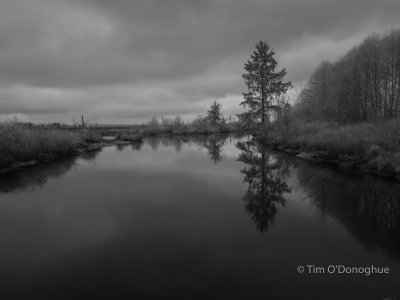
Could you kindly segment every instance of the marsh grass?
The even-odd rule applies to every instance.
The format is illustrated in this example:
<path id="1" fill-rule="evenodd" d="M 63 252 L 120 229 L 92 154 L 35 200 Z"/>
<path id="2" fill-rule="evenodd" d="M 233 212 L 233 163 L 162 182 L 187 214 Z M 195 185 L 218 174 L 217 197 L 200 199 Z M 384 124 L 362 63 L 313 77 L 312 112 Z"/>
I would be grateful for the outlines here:
<path id="1" fill-rule="evenodd" d="M 87 130 L 80 132 L 58 129 L 38 127 L 30 127 L 19 125 L 14 125 L 10 126 L 0 126 L 0 168 L 7 168 L 17 163 L 33 161 L 41 161 L 57 159 L 70 154 L 75 153 L 86 144 L 100 141 L 101 136 L 97 133 Z"/>
<path id="2" fill-rule="evenodd" d="M 88 128 L 86 129 L 85 129 L 80 132 L 80 136 L 83 141 L 87 143 L 98 143 L 102 141 L 103 139 L 102 134 L 98 131 Z"/>
<path id="3" fill-rule="evenodd" d="M 362 161 L 371 168 L 377 170 L 392 169 L 396 172 L 400 172 L 400 120 L 393 120 L 375 124 L 367 123 L 363 123 L 341 126 L 335 123 L 319 122 L 304 123 L 299 121 L 293 123 L 287 127 L 282 125 L 274 127 L 266 134 L 268 141 L 279 144 L 294 144 L 307 151 L 325 151 L 342 156 L 348 156 Z"/>

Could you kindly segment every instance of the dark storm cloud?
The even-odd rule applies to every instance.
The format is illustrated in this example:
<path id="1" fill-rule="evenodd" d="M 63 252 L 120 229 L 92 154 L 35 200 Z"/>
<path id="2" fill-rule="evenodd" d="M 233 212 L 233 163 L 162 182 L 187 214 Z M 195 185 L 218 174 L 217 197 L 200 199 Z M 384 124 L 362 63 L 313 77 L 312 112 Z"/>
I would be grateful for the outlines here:
<path id="1" fill-rule="evenodd" d="M 48 103 L 51 111 L 83 111 L 90 113 L 94 103 L 109 110 L 132 107 L 132 116 L 152 113 L 160 115 L 171 110 L 171 101 L 180 106 L 175 108 L 177 112 L 198 111 L 198 105 L 207 98 L 226 97 L 240 93 L 244 88 L 241 77 L 243 63 L 247 58 L 258 40 L 266 40 L 276 51 L 281 66 L 288 70 L 288 79 L 300 86 L 321 59 L 334 59 L 372 32 L 386 30 L 399 24 L 400 1 L 344 0 L 327 1 L 313 0 L 247 0 L 134 0 L 2 0 L 0 4 L 0 88 L 0 112 L 39 112 L 41 106 L 30 103 L 25 91 L 30 87 L 34 90 L 34 98 L 39 98 L 53 88 L 53 95 L 40 103 Z"/>

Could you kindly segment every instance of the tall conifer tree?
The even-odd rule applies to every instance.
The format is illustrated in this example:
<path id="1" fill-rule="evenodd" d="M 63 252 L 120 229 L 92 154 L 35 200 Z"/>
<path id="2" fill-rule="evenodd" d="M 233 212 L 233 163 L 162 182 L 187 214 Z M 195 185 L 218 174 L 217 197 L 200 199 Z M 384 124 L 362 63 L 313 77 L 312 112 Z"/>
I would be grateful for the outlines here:
<path id="1" fill-rule="evenodd" d="M 243 96 L 245 100 L 241 103 L 247 110 L 245 113 L 238 115 L 244 125 L 248 127 L 254 127 L 254 125 L 264 125 L 268 122 L 267 118 L 267 114 L 271 104 L 274 99 L 287 91 L 292 86 L 291 82 L 283 82 L 283 79 L 286 74 L 286 70 L 276 71 L 277 64 L 278 64 L 274 57 L 275 53 L 272 48 L 269 47 L 266 42 L 261 41 L 256 44 L 256 49 L 251 55 L 249 60 L 243 65 L 246 72 L 242 76 L 248 88 L 248 93 L 244 93 Z"/>

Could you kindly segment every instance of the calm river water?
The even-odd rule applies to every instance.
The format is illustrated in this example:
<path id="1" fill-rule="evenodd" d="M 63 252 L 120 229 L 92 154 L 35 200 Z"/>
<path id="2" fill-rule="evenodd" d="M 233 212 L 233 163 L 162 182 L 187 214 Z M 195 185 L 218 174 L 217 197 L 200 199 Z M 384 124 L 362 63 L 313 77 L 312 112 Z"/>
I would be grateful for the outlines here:
<path id="1" fill-rule="evenodd" d="M 360 178 L 319 166 L 314 166 L 282 153 L 271 152 L 242 138 L 207 138 L 155 138 L 145 140 L 143 144 L 125 147 L 108 147 L 97 153 L 48 164 L 0 177 L 0 299 L 251 299 L 382 299 L 400 296 L 400 187 L 393 183 L 386 183 L 375 178 Z M 339 265 L 361 268 L 372 267 L 389 269 L 389 274 L 340 274 Z"/>

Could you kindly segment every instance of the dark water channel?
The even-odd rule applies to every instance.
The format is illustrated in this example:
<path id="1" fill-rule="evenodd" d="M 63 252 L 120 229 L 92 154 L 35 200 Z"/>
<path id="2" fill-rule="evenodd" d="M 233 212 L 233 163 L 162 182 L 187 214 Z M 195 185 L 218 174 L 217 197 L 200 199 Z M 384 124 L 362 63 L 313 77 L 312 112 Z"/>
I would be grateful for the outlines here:
<path id="1" fill-rule="evenodd" d="M 211 137 L 207 138 L 154 138 L 145 140 L 143 144 L 125 147 L 107 147 L 100 152 L 34 167 L 0 177 L 0 299 L 382 299 L 400 296 L 400 186 L 373 178 L 361 178 L 319 166 L 314 166 L 282 153 L 272 152 L 244 139 Z M 340 265 L 347 267 L 357 267 L 359 271 L 340 273 Z M 365 274 L 372 265 L 379 270 L 369 276 Z M 386 267 L 389 274 L 375 274 Z"/>

